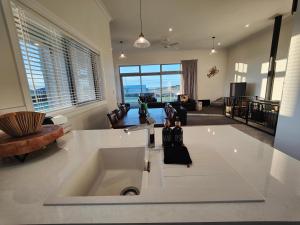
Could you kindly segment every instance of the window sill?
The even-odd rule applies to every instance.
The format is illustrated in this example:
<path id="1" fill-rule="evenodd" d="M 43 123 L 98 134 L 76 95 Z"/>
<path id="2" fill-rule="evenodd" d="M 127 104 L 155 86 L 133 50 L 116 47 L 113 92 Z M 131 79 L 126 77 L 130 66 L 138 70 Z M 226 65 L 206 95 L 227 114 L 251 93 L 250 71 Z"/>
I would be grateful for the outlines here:
<path id="1" fill-rule="evenodd" d="M 107 104 L 106 100 L 101 100 L 103 101 L 100 101 L 89 103 L 84 104 L 80 106 L 76 106 L 64 109 L 51 112 L 50 112 L 45 115 L 49 116 L 53 116 L 62 115 L 69 117 L 72 117 L 90 110 L 95 108 L 107 105 Z"/>

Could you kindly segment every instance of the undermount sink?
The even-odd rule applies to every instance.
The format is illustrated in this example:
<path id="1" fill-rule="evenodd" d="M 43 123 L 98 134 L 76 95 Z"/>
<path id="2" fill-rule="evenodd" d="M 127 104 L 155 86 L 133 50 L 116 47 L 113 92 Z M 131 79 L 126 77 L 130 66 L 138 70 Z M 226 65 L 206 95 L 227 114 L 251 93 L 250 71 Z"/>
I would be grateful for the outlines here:
<path id="1" fill-rule="evenodd" d="M 148 164 L 145 158 L 145 148 L 141 147 L 135 147 L 131 148 L 106 148 L 100 149 L 77 169 L 74 173 L 62 186 L 55 195 L 64 197 L 71 196 L 108 196 L 131 195 L 136 195 L 140 193 L 142 189 L 143 173 L 147 174 L 146 168 Z"/>
<path id="2" fill-rule="evenodd" d="M 227 202 L 259 202 L 264 201 L 264 197 L 250 185 L 216 152 L 212 150 L 197 150 L 202 154 L 193 154 L 193 166 L 189 168 L 183 165 L 173 165 L 163 164 L 163 152 L 161 148 L 150 149 L 143 147 L 129 147 L 127 148 L 105 148 L 99 149 L 86 158 L 70 175 L 70 177 L 66 178 L 61 185 L 44 203 L 45 206 L 80 205 L 126 204 L 153 204 L 180 203 Z M 215 164 L 202 163 L 207 159 L 214 159 Z M 149 164 L 151 160 L 151 171 Z"/>

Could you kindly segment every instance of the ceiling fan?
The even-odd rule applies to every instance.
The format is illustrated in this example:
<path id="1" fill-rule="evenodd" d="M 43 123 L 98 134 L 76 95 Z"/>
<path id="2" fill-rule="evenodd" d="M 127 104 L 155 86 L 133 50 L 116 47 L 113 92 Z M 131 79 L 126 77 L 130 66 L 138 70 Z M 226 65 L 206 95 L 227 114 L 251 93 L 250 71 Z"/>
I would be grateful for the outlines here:
<path id="1" fill-rule="evenodd" d="M 163 38 L 160 42 L 161 46 L 165 48 L 171 48 L 176 46 L 179 45 L 179 42 L 171 42 L 170 38 L 166 37 L 167 38 Z"/>

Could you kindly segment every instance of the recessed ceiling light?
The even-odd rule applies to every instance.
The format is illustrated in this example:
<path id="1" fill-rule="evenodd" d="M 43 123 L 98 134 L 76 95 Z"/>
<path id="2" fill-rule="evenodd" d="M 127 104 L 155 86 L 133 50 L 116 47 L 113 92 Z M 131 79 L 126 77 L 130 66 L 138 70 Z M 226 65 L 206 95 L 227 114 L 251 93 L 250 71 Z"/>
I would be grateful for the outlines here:
<path id="1" fill-rule="evenodd" d="M 221 42 L 218 42 L 217 45 L 220 46 L 221 44 Z"/>
<path id="2" fill-rule="evenodd" d="M 247 28 L 251 25 L 249 24 L 247 24 L 246 23 L 245 28 Z"/>
<path id="3" fill-rule="evenodd" d="M 170 31 L 168 32 L 172 32 L 173 30 L 174 29 L 170 27 L 168 30 Z"/>

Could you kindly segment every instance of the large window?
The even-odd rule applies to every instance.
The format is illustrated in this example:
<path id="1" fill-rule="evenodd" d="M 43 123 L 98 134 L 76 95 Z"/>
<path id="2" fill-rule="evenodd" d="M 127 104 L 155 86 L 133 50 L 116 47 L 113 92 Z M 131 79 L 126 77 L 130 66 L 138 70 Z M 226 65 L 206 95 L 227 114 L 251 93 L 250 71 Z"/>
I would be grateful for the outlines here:
<path id="1" fill-rule="evenodd" d="M 182 79 L 181 64 L 156 64 L 154 65 L 144 65 L 124 66 L 120 66 L 119 69 L 121 80 L 123 101 L 127 103 L 137 103 L 139 94 L 152 94 L 156 98 L 158 102 L 171 102 L 177 100 L 177 96 L 181 91 L 181 83 Z"/>
<path id="2" fill-rule="evenodd" d="M 100 78 L 98 65 L 99 59 L 99 55 L 72 38 L 58 27 L 42 17 L 18 3 L 12 1 L 11 5 L 19 41 L 20 48 L 27 80 L 33 104 L 34 110 L 48 112 L 78 105 L 89 102 L 103 100 L 102 82 Z"/>
<path id="3" fill-rule="evenodd" d="M 138 97 L 142 90 L 140 89 L 142 88 L 141 85 L 140 77 L 138 76 L 124 76 L 123 78 L 122 76 L 123 90 L 124 96 L 126 103 L 134 103 L 138 102 Z"/>
<path id="4" fill-rule="evenodd" d="M 147 75 L 142 75 L 141 78 L 141 83 L 143 87 L 142 92 L 143 93 L 152 93 L 155 98 L 159 101 L 161 101 L 161 83 L 160 79 L 161 79 L 160 75 L 151 75 L 145 76 Z"/>

